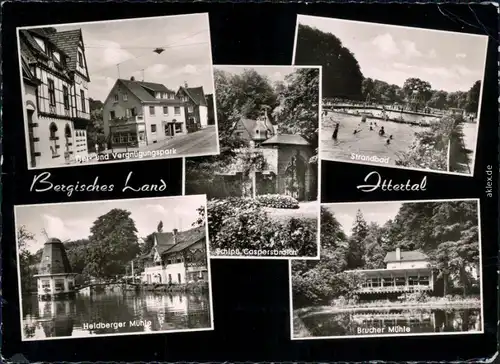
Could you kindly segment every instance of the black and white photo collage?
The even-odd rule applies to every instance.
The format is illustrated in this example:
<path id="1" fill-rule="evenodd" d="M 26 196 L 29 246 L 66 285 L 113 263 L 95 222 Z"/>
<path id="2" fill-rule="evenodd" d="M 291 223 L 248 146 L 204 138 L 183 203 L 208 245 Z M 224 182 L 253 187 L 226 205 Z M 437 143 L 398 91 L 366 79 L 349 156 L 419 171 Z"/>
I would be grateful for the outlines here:
<path id="1" fill-rule="evenodd" d="M 498 83 L 496 79 L 498 31 L 485 24 L 493 12 L 486 4 L 466 15 L 476 26 L 461 27 L 453 21 L 454 8 L 441 9 L 438 5 L 400 5 L 402 19 L 389 18 L 378 5 L 352 4 L 244 4 L 89 4 L 61 3 L 52 7 L 61 17 L 48 14 L 37 20 L 37 10 L 50 4 L 8 4 L 6 10 L 13 18 L 4 52 L 5 96 L 3 132 L 3 247 L 14 268 L 5 267 L 11 287 L 3 289 L 14 309 L 5 327 L 17 338 L 12 350 L 27 357 L 25 342 L 54 342 L 43 356 L 45 361 L 56 360 L 62 339 L 120 340 L 143 351 L 165 352 L 160 359 L 133 357 L 135 361 L 278 360 L 325 361 L 348 360 L 356 345 L 370 345 L 361 361 L 389 358 L 374 353 L 375 346 L 419 338 L 460 346 L 491 335 L 488 307 L 494 306 L 494 246 L 498 238 L 498 136 Z M 429 24 L 411 12 L 427 6 Z M 337 344 L 349 346 L 336 356 L 326 356 Z M 451 23 L 437 26 L 444 17 Z"/>

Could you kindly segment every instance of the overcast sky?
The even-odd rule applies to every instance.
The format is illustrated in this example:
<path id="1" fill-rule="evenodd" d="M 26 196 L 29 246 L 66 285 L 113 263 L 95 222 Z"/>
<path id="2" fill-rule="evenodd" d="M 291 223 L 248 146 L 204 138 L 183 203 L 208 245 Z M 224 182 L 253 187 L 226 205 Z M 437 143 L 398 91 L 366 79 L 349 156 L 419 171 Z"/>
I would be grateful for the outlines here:
<path id="1" fill-rule="evenodd" d="M 416 77 L 430 82 L 433 89 L 438 89 L 450 92 L 457 91 L 468 91 L 476 80 L 482 80 L 484 72 L 487 42 L 487 36 L 475 35 L 371 23 L 359 22 L 328 18 L 298 15 L 298 24 L 311 26 L 327 33 L 331 33 L 341 40 L 342 44 L 352 52 L 360 65 L 363 75 L 401 86 L 408 77 Z"/>
<path id="2" fill-rule="evenodd" d="M 338 222 L 342 225 L 343 231 L 349 236 L 352 232 L 352 228 L 356 215 L 358 209 L 361 210 L 365 220 L 369 224 L 373 222 L 382 226 L 389 220 L 394 219 L 402 205 L 402 202 L 387 202 L 362 203 L 338 203 L 322 204 L 322 207 L 326 207 L 329 211 L 333 213 Z"/>
<path id="3" fill-rule="evenodd" d="M 245 69 L 250 69 L 254 70 L 261 75 L 266 77 L 273 83 L 280 81 L 284 81 L 286 76 L 294 72 L 299 67 L 289 66 L 251 66 L 253 65 L 245 66 L 219 65 L 217 65 L 213 68 L 228 72 L 232 74 L 242 74 Z"/>
<path id="4" fill-rule="evenodd" d="M 132 75 L 138 80 L 142 80 L 142 69 L 144 69 L 144 81 L 160 83 L 176 91 L 186 80 L 189 86 L 203 86 L 206 94 L 213 93 L 213 77 L 208 14 L 190 14 L 188 15 L 88 23 L 79 23 L 66 26 L 54 26 L 59 30 L 82 29 L 84 43 L 91 81 L 89 85 L 89 96 L 94 99 L 104 101 L 118 77 L 118 70 L 116 65 L 119 64 L 120 78 L 129 79 Z M 164 47 L 165 51 L 159 55 L 152 51 L 158 47 Z"/>
<path id="5" fill-rule="evenodd" d="M 29 242 L 27 247 L 30 252 L 34 253 L 41 248 L 47 239 L 42 232 L 43 228 L 50 237 L 58 238 L 63 241 L 70 240 L 87 239 L 90 234 L 90 229 L 97 218 L 107 213 L 114 208 L 123 209 L 131 212 L 131 217 L 135 222 L 139 238 L 144 238 L 151 233 L 157 230 L 158 222 L 163 221 L 163 231 L 168 232 L 175 228 L 181 231 L 192 229 L 192 224 L 198 217 L 197 208 L 207 205 L 205 195 L 194 195 L 192 196 L 185 196 L 106 201 L 100 201 L 52 204 L 44 205 L 18 206 L 15 211 L 16 217 L 16 229 L 24 225 L 29 233 L 35 234 L 34 241 Z"/>

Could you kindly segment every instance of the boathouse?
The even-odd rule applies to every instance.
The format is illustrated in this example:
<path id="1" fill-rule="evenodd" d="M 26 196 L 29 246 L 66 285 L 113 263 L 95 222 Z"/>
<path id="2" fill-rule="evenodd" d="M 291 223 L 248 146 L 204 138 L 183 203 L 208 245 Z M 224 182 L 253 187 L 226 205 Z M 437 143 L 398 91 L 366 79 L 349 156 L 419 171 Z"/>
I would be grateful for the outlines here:
<path id="1" fill-rule="evenodd" d="M 422 291 L 432 292 L 434 289 L 434 278 L 432 269 L 427 255 L 419 251 L 402 251 L 398 248 L 394 251 L 388 252 L 383 260 L 386 265 L 386 269 L 378 269 L 360 270 L 350 271 L 362 274 L 365 278 L 362 283 L 354 292 L 359 295 L 374 296 L 373 298 L 387 297 L 393 295 L 399 295 L 403 293 L 408 293 Z"/>
<path id="2" fill-rule="evenodd" d="M 42 300 L 47 299 L 51 299 L 64 298 L 75 294 L 75 282 L 74 284 L 75 275 L 72 271 L 63 243 L 59 239 L 51 238 L 44 244 L 41 260 L 39 267 L 38 274 L 34 276 L 37 280 L 37 286 L 38 298 Z"/>

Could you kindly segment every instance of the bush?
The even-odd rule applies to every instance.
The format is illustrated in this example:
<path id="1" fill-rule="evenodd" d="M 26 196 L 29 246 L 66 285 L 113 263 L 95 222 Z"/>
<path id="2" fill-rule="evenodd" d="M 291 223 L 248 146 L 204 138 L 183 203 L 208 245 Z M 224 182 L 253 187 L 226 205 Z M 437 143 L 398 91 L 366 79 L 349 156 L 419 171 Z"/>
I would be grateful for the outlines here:
<path id="1" fill-rule="evenodd" d="M 247 249 L 276 250 L 293 249 L 297 251 L 297 255 L 304 256 L 315 256 L 317 251 L 317 219 L 303 219 L 291 218 L 284 223 L 277 223 L 269 218 L 259 202 L 253 199 L 232 197 L 227 199 L 210 200 L 207 206 L 210 247 L 212 251 L 216 249 Z"/>
<path id="2" fill-rule="evenodd" d="M 256 200 L 263 206 L 272 208 L 291 209 L 298 209 L 299 205 L 298 201 L 294 198 L 290 196 L 281 195 L 277 194 L 272 195 L 269 194 L 257 196 Z"/>

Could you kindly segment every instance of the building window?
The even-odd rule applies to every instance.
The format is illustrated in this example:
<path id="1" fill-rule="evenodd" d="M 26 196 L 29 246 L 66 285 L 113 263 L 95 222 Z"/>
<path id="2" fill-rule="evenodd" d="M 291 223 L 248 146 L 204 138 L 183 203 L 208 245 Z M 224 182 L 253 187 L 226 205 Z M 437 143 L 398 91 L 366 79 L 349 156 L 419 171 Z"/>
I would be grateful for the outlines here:
<path id="1" fill-rule="evenodd" d="M 152 133 L 156 133 L 156 124 L 151 124 L 151 131 Z"/>
<path id="2" fill-rule="evenodd" d="M 181 111 L 181 108 L 177 106 L 175 107 L 174 108 L 174 114 L 176 115 L 180 115 Z"/>
<path id="3" fill-rule="evenodd" d="M 171 283 L 172 283 L 172 278 L 171 274 L 168 274 L 168 282 Z"/>
<path id="4" fill-rule="evenodd" d="M 163 109 L 163 113 L 164 115 L 168 115 L 168 106 L 164 106 Z"/>
<path id="5" fill-rule="evenodd" d="M 84 68 L 83 54 L 79 51 L 78 52 L 78 62 L 80 67 L 83 68 Z"/>
<path id="6" fill-rule="evenodd" d="M 115 119 L 116 115 L 114 110 L 113 110 L 109 112 L 110 118 L 111 120 Z"/>
<path id="7" fill-rule="evenodd" d="M 155 107 L 153 106 L 149 106 L 149 114 L 151 115 L 155 115 Z"/>
<path id="8" fill-rule="evenodd" d="M 86 105 L 85 94 L 84 90 L 80 90 L 80 94 L 82 107 L 80 108 L 82 108 L 82 112 L 85 113 L 86 113 Z"/>
<path id="9" fill-rule="evenodd" d="M 119 96 L 120 95 L 116 94 L 114 96 L 114 101 L 117 102 L 119 101 Z"/>
<path id="10" fill-rule="evenodd" d="M 191 105 L 189 106 L 188 107 L 188 112 L 191 113 L 195 110 L 194 109 L 192 105 Z"/>
<path id="11" fill-rule="evenodd" d="M 128 99 L 128 94 L 124 93 L 123 96 L 123 101 L 127 101 Z"/>
<path id="12" fill-rule="evenodd" d="M 57 133 L 58 129 L 56 124 L 55 123 L 51 123 L 49 127 L 50 132 L 50 136 L 51 146 L 50 146 L 52 153 L 52 157 L 55 158 L 59 156 L 58 153 L 58 147 L 59 149 Z"/>
<path id="13" fill-rule="evenodd" d="M 56 105 L 55 90 L 55 85 L 53 80 L 52 79 L 48 79 L 48 87 L 49 99 L 49 103 L 51 106 L 55 106 Z"/>
<path id="14" fill-rule="evenodd" d="M 181 263 L 182 261 L 182 259 L 181 258 L 177 258 L 176 261 L 176 263 Z"/>
<path id="15" fill-rule="evenodd" d="M 130 109 L 126 109 L 125 112 L 126 119 L 127 117 L 128 119 L 131 115 L 131 111 Z"/>
<path id="16" fill-rule="evenodd" d="M 131 114 L 133 117 L 137 116 L 137 112 L 135 107 L 133 108 L 131 108 Z"/>
<path id="17" fill-rule="evenodd" d="M 67 86 L 63 86 L 63 96 L 64 106 L 65 110 L 69 110 L 70 107 L 69 102 L 69 93 L 68 88 Z"/>
<path id="18" fill-rule="evenodd" d="M 43 289 L 47 289 L 50 288 L 50 281 L 48 280 L 42 280 L 41 283 Z"/>
<path id="19" fill-rule="evenodd" d="M 59 62 L 60 62 L 61 58 L 59 53 L 57 52 L 53 52 L 53 56 L 56 61 Z"/>
<path id="20" fill-rule="evenodd" d="M 55 290 L 58 291 L 64 291 L 64 280 L 55 280 Z"/>
<path id="21" fill-rule="evenodd" d="M 178 272 L 178 283 L 182 283 L 181 276 L 180 272 L 179 274 Z"/>
<path id="22" fill-rule="evenodd" d="M 45 42 L 41 39 L 37 37 L 34 37 L 34 39 L 40 48 L 45 52 L 46 50 Z"/>

